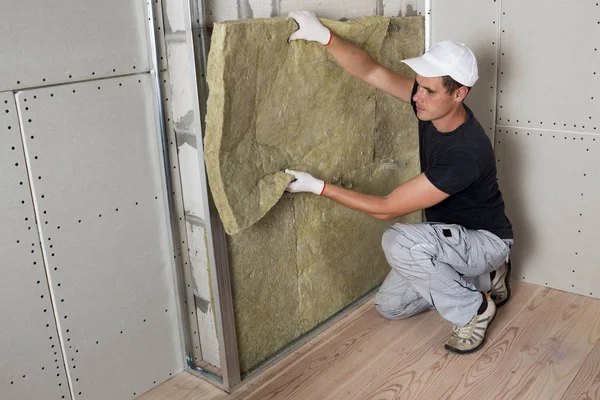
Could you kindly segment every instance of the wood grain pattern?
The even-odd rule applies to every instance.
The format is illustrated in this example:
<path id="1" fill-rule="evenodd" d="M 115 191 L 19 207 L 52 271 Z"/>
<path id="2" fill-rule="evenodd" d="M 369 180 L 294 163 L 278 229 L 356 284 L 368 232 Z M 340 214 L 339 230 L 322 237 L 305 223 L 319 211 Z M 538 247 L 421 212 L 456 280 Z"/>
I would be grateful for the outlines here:
<path id="1" fill-rule="evenodd" d="M 518 316 L 498 339 L 482 353 L 475 363 L 465 372 L 455 386 L 441 397 L 447 399 L 477 398 L 494 393 L 493 399 L 560 399 L 573 379 L 591 349 L 587 341 L 595 324 L 591 324 L 600 309 L 596 300 L 572 294 L 548 290 L 544 294 L 545 299 L 538 304 L 533 303 Z"/>
<path id="2" fill-rule="evenodd" d="M 562 400 L 585 400 L 600 399 L 600 342 L 597 341 L 575 378 L 561 399 Z M 600 325 L 600 319 L 597 315 L 594 322 L 595 327 L 593 332 L 598 332 Z"/>
<path id="3" fill-rule="evenodd" d="M 183 373 L 139 398 L 143 400 L 169 399 L 174 400 L 222 400 L 325 399 L 329 400 L 364 399 L 380 400 L 413 399 L 502 399 L 579 400 L 600 399 L 600 304 L 598 300 L 522 282 L 513 282 L 513 299 L 499 311 L 487 337 L 487 343 L 481 351 L 470 355 L 447 354 L 443 346 L 451 332 L 451 326 L 433 310 L 403 321 L 388 321 L 378 315 L 370 300 L 271 367 L 244 382 L 231 396 L 187 373 Z"/>
<path id="4" fill-rule="evenodd" d="M 479 357 L 479 353 L 468 355 L 459 355 L 447 353 L 443 346 L 451 333 L 450 326 L 439 317 L 438 324 L 446 327 L 447 332 L 434 332 L 436 339 L 430 348 L 420 354 L 420 359 L 412 365 L 403 363 L 394 367 L 399 375 L 403 374 L 413 377 L 413 381 L 396 394 L 398 399 L 434 399 L 449 386 L 458 379 L 465 370 Z M 499 310 L 487 336 L 487 346 L 494 342 L 495 338 L 503 331 L 514 318 L 543 289 L 518 282 L 513 287 L 512 300 Z M 368 398 L 375 393 L 358 391 L 356 398 Z M 395 380 L 387 381 L 377 381 L 377 386 L 396 385 Z"/>

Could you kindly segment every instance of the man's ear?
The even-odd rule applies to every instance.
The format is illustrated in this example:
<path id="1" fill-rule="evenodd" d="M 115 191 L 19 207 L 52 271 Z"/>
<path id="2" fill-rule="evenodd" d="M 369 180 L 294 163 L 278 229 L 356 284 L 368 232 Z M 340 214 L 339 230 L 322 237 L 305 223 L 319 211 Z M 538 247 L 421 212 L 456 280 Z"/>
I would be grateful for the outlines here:
<path id="1" fill-rule="evenodd" d="M 460 102 L 462 102 L 465 98 L 467 95 L 469 91 L 469 88 L 465 86 L 460 86 L 454 93 L 455 101 Z"/>

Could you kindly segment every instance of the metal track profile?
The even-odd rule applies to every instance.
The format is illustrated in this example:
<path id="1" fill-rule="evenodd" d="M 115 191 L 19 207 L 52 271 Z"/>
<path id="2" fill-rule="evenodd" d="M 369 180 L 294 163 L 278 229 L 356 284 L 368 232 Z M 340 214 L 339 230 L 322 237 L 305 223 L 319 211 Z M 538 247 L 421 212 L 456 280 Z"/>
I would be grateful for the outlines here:
<path id="1" fill-rule="evenodd" d="M 203 183 L 201 196 L 204 200 L 204 215 L 208 216 L 205 222 L 208 258 L 213 296 L 221 369 L 221 377 L 214 375 L 196 365 L 190 359 L 188 363 L 189 371 L 210 381 L 230 393 L 241 380 L 237 343 L 233 309 L 233 302 L 229 271 L 226 236 L 208 187 L 208 182 L 204 164 L 202 141 L 204 134 L 204 121 L 206 113 L 206 103 L 208 96 L 208 90 L 205 71 L 207 62 L 208 46 L 206 35 L 204 0 L 190 0 L 185 6 L 186 22 L 186 42 L 188 46 L 190 79 L 190 84 L 195 117 L 194 121 L 196 134 L 199 138 L 198 143 L 199 176 Z"/>
<path id="2" fill-rule="evenodd" d="M 171 172 L 171 162 L 169 154 L 165 112 L 162 100 L 161 74 L 157 34 L 158 34 L 153 0 L 148 0 L 147 4 L 149 53 L 151 68 L 150 72 L 152 80 L 155 108 L 156 123 L 159 128 L 159 138 L 162 149 L 164 186 L 166 190 L 166 196 L 169 216 L 168 221 L 172 239 L 172 249 L 174 254 L 180 239 L 177 228 L 176 211 L 172 196 L 173 190 L 173 178 Z M 184 355 L 188 364 L 192 362 L 192 349 L 191 328 L 188 320 L 184 317 L 187 313 L 187 307 L 185 299 L 185 287 L 183 269 L 180 256 L 171 258 L 174 264 L 173 273 L 176 286 L 175 291 L 178 298 L 178 319 Z"/>

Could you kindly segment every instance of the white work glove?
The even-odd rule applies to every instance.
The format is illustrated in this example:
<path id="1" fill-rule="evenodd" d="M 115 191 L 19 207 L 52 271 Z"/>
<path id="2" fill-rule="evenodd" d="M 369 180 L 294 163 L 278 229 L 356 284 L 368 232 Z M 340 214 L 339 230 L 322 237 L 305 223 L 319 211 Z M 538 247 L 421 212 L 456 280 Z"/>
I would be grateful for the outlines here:
<path id="1" fill-rule="evenodd" d="M 310 41 L 317 41 L 324 45 L 328 45 L 331 40 L 332 35 L 330 30 L 321 24 L 313 12 L 305 11 L 300 11 L 296 12 L 290 12 L 288 15 L 289 18 L 293 18 L 299 25 L 299 29 L 289 37 L 288 41 L 302 39 Z"/>
<path id="2" fill-rule="evenodd" d="M 289 183 L 285 190 L 289 192 L 295 193 L 302 192 L 310 192 L 319 195 L 321 195 L 325 188 L 325 182 L 321 180 L 315 178 L 309 174 L 305 172 L 301 172 L 285 169 L 285 173 L 293 175 L 295 178 L 295 180 Z"/>

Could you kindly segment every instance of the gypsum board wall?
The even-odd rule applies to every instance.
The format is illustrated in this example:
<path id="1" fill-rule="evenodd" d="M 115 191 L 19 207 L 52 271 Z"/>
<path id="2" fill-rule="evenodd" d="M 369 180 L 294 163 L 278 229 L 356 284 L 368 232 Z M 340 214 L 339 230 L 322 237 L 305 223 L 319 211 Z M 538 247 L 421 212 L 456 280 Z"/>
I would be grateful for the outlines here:
<path id="1" fill-rule="evenodd" d="M 380 247 L 381 234 L 394 222 L 419 222 L 420 212 L 392 221 L 380 221 L 343 207 L 329 200 L 309 194 L 283 194 L 291 176 L 281 172 L 286 168 L 306 171 L 329 182 L 366 193 L 384 195 L 419 172 L 417 123 L 410 106 L 355 79 L 340 68 L 324 47 L 317 43 L 301 41 L 287 42 L 287 37 L 298 28 L 291 18 L 237 21 L 215 24 L 209 57 L 208 81 L 210 91 L 205 142 L 205 155 L 211 191 L 227 232 L 237 334 L 242 371 L 247 371 L 381 283 L 389 269 Z M 333 32 L 366 50 L 375 59 L 392 69 L 410 75 L 411 71 L 400 60 L 422 54 L 424 41 L 423 17 L 396 18 L 366 17 L 358 21 L 342 22 L 322 20 Z"/>

